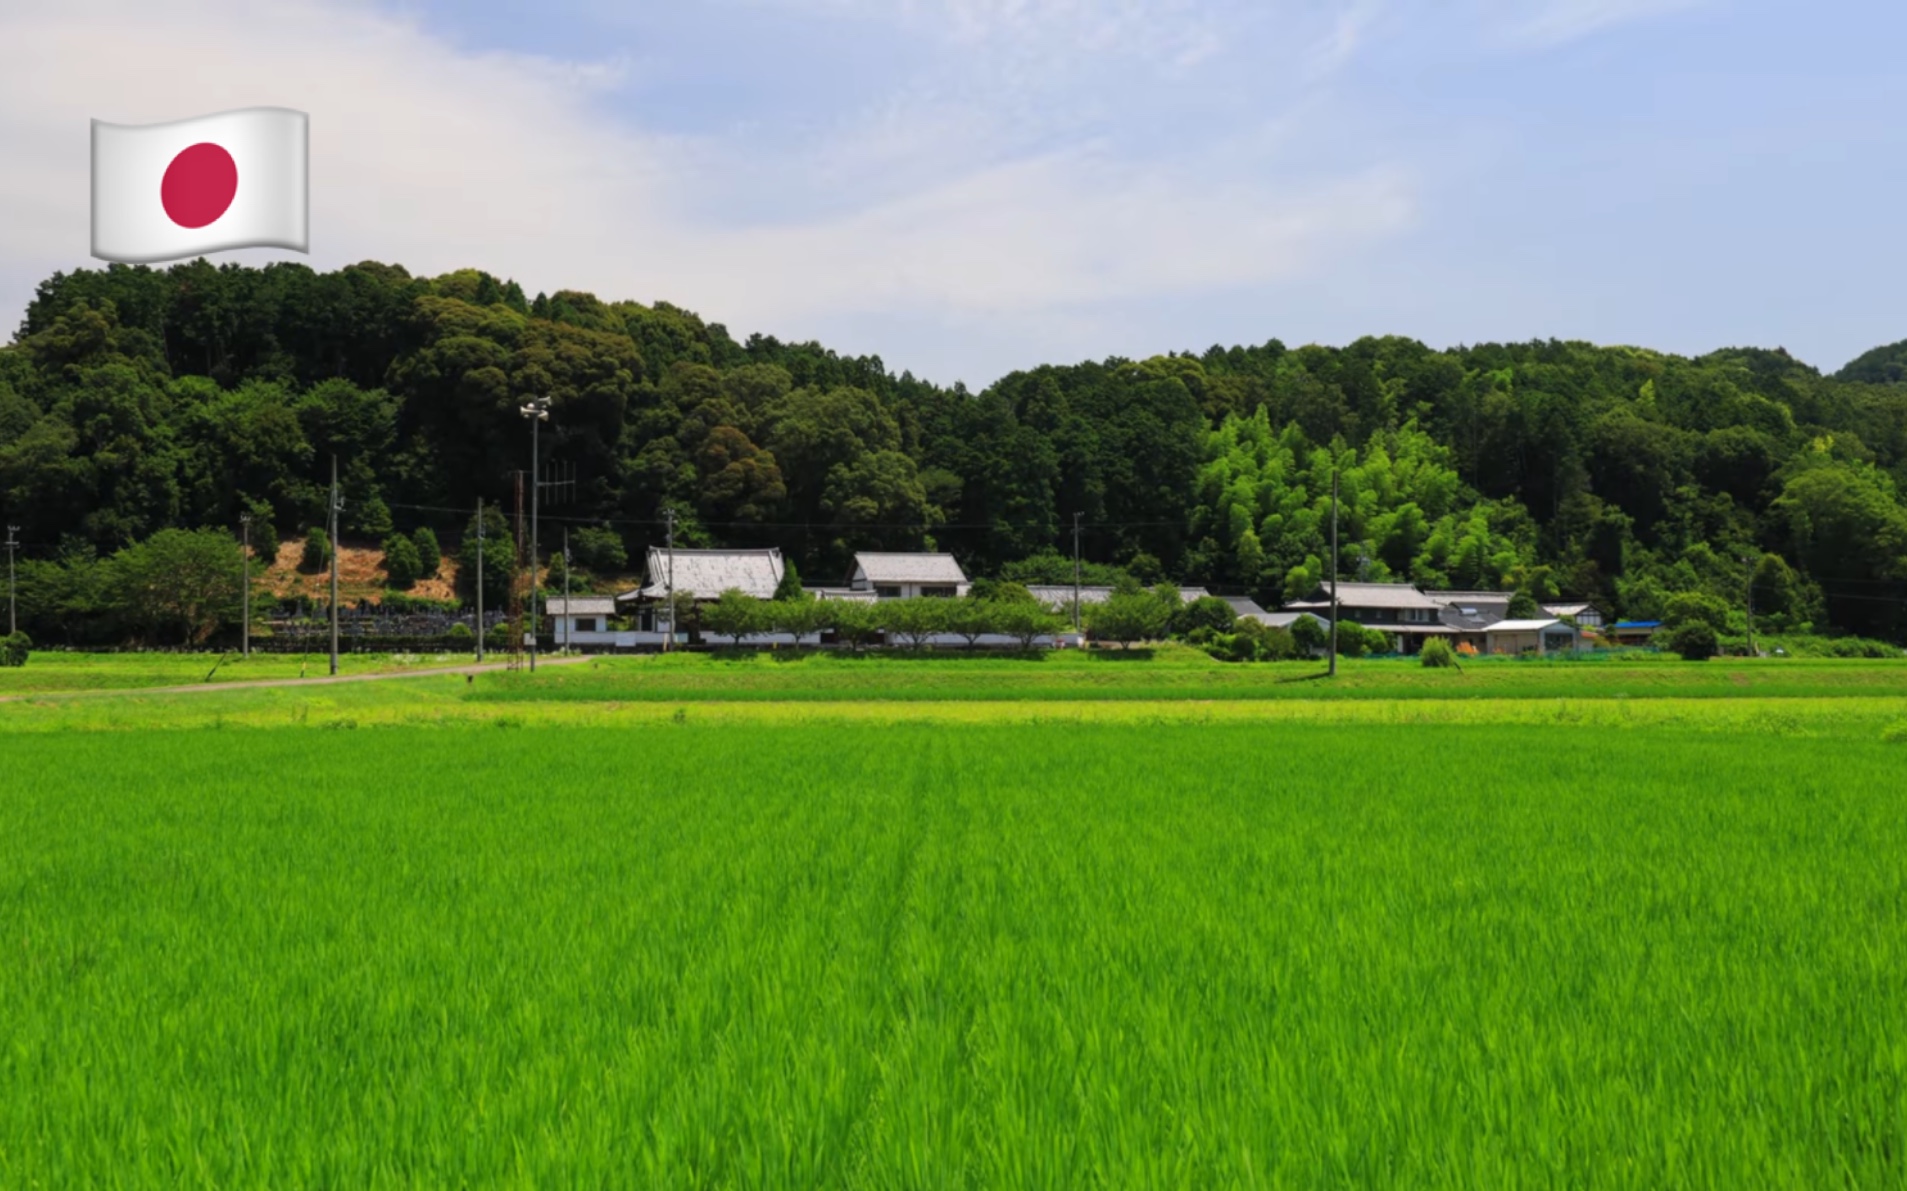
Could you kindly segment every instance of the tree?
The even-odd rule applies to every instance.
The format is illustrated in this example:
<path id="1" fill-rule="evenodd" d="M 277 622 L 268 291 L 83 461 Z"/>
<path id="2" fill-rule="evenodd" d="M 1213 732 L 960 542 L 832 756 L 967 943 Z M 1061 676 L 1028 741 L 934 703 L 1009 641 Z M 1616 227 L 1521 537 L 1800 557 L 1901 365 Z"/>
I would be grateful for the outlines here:
<path id="1" fill-rule="evenodd" d="M 435 577 L 441 568 L 442 554 L 438 540 L 433 530 L 426 526 L 418 529 L 411 537 L 418 559 L 418 577 L 427 579 Z"/>
<path id="2" fill-rule="evenodd" d="M 768 623 L 774 631 L 791 635 L 797 643 L 821 630 L 827 621 L 827 611 L 822 602 L 803 592 L 799 597 L 775 600 L 768 607 Z"/>
<path id="3" fill-rule="evenodd" d="M 762 601 L 745 593 L 736 587 L 724 590 L 717 600 L 703 608 L 701 612 L 701 624 L 705 631 L 729 637 L 738 646 L 742 637 L 761 630 L 764 622 Z"/>
<path id="4" fill-rule="evenodd" d="M 1022 650 L 1031 650 L 1041 637 L 1052 637 L 1064 631 L 1069 625 L 1067 619 L 1032 600 L 996 601 L 991 611 L 994 630 L 1013 638 Z"/>
<path id="5" fill-rule="evenodd" d="M 932 636 L 949 631 L 949 613 L 954 602 L 940 598 L 910 598 L 884 601 L 876 604 L 876 622 L 884 632 L 907 643 L 910 648 L 917 650 L 925 646 Z"/>
<path id="6" fill-rule="evenodd" d="M 1716 596 L 1700 592 L 1682 592 L 1669 596 L 1662 619 L 1663 629 L 1673 630 L 1691 623 L 1703 623 L 1715 634 L 1728 633 L 1731 610 L 1729 604 Z"/>
<path id="7" fill-rule="evenodd" d="M 1324 624 L 1316 618 L 1308 615 L 1300 615 L 1292 624 L 1289 631 L 1295 644 L 1307 654 L 1315 654 L 1328 648 L 1329 633 Z"/>
<path id="8" fill-rule="evenodd" d="M 24 631 L 17 631 L 0 638 L 0 668 L 13 668 L 22 667 L 27 663 L 32 643 L 30 638 Z"/>
<path id="9" fill-rule="evenodd" d="M 387 586 L 399 590 L 408 589 L 416 583 L 421 573 L 421 564 L 417 548 L 411 539 L 400 534 L 393 534 L 383 542 L 383 565 L 386 575 Z"/>
<path id="10" fill-rule="evenodd" d="M 1543 614 L 1541 607 L 1530 591 L 1518 589 L 1512 596 L 1506 610 L 1506 619 L 1517 620 L 1526 620 L 1542 618 Z"/>
<path id="11" fill-rule="evenodd" d="M 224 625 L 236 623 L 240 614 L 240 550 L 229 534 L 218 530 L 163 530 L 146 540 L 117 552 L 111 560 L 112 584 L 122 621 L 143 638 L 200 646 Z"/>
<path id="12" fill-rule="evenodd" d="M 1719 642 L 1715 630 L 1705 621 L 1692 618 L 1666 634 L 1664 643 L 1669 650 L 1690 661 L 1705 661 L 1719 653 Z"/>
<path id="13" fill-rule="evenodd" d="M 783 574 L 778 582 L 773 597 L 775 601 L 781 602 L 801 600 L 806 594 L 794 561 L 790 559 L 784 563 Z"/>
<path id="14" fill-rule="evenodd" d="M 494 504 L 484 504 L 483 511 L 482 575 L 485 609 L 494 610 L 506 607 L 515 577 L 515 542 L 508 520 Z M 458 579 L 463 595 L 474 603 L 478 570 L 478 518 L 474 513 L 467 522 L 458 545 Z"/>
<path id="15" fill-rule="evenodd" d="M 620 536 L 607 527 L 586 527 L 572 530 L 570 541 L 572 553 L 579 566 L 598 573 L 613 573 L 621 571 L 627 564 L 628 555 Z"/>
<path id="16" fill-rule="evenodd" d="M 980 637 L 995 631 L 996 613 L 996 601 L 977 597 L 970 592 L 968 596 L 948 602 L 946 628 L 948 632 L 963 637 L 969 649 L 976 647 Z"/>
<path id="17" fill-rule="evenodd" d="M 843 599 L 822 601 L 825 611 L 824 624 L 855 651 L 859 652 L 879 634 L 880 630 L 876 617 L 876 604 L 870 601 Z"/>
<path id="18" fill-rule="evenodd" d="M 1229 603 L 1219 597 L 1205 596 L 1181 606 L 1174 617 L 1172 626 L 1173 630 L 1181 635 L 1188 636 L 1202 629 L 1208 633 L 1219 633 L 1231 631 L 1239 619 L 1236 612 Z"/>
<path id="19" fill-rule="evenodd" d="M 1126 650 L 1133 642 L 1159 639 L 1164 636 L 1170 624 L 1173 612 L 1172 606 L 1153 592 L 1114 592 L 1106 601 L 1087 608 L 1086 627 L 1094 638 L 1118 642 Z"/>
<path id="20" fill-rule="evenodd" d="M 314 526 L 307 531 L 300 559 L 300 569 L 308 573 L 316 573 L 324 571 L 329 564 L 330 546 L 328 537 L 322 528 Z"/>

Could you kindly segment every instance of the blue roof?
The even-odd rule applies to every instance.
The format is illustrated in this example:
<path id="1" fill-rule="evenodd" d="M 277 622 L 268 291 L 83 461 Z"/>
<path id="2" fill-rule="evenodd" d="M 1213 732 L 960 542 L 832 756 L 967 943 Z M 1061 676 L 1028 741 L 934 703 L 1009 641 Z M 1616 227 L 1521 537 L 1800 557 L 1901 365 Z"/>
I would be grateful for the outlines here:
<path id="1" fill-rule="evenodd" d="M 1635 628 L 1661 628 L 1662 621 L 1619 621 L 1613 627 L 1614 629 Z"/>

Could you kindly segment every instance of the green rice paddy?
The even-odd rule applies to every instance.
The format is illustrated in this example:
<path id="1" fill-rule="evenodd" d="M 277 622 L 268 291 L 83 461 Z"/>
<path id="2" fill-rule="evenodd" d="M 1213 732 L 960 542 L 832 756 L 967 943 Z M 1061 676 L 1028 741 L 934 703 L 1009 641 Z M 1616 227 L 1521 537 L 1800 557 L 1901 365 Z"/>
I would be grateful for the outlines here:
<path id="1" fill-rule="evenodd" d="M 1366 662 L 1321 698 L 1302 670 L 1074 660 L 911 662 L 932 693 L 894 699 L 910 662 L 606 661 L 540 672 L 191 694 L 41 695 L 0 709 L 0 1186 L 1385 1187 L 1896 1187 L 1907 1178 L 1907 667 L 1883 663 L 1477 665 L 1458 677 Z"/>

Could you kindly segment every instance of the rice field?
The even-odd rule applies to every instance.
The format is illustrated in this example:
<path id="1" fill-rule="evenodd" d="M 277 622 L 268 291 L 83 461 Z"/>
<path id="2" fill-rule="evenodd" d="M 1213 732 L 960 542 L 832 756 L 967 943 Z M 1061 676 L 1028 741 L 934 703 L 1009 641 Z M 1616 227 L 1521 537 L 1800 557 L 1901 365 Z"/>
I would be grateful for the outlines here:
<path id="1" fill-rule="evenodd" d="M 1847 681 L 1841 699 L 1693 692 L 1675 698 L 938 700 L 911 703 L 630 696 L 627 672 L 612 666 L 477 683 L 427 678 L 350 687 L 49 699 L 0 707 L 0 1186 L 1371 1187 L 1899 1187 L 1907 1175 L 1907 703 L 1884 682 Z"/>

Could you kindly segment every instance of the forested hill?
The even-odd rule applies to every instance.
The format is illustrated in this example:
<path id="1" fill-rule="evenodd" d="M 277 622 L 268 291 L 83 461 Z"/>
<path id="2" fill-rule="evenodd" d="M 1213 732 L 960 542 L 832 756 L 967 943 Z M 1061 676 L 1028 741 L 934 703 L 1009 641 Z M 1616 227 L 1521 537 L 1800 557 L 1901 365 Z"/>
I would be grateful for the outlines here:
<path id="1" fill-rule="evenodd" d="M 0 512 L 36 558 L 111 552 L 167 526 L 233 526 L 246 510 L 290 535 L 320 521 L 330 453 L 343 460 L 347 534 L 367 539 L 428 524 L 453 548 L 477 499 L 504 500 L 530 452 L 522 401 L 551 398 L 544 457 L 574 469 L 578 492 L 549 516 L 614 529 L 633 558 L 659 535 L 663 507 L 678 509 L 679 544 L 780 545 L 812 581 L 838 581 L 854 548 L 951 549 L 974 574 L 1037 575 L 1069 548 L 1076 513 L 1089 560 L 1279 601 L 1321 578 L 1332 460 L 1342 468 L 1345 574 L 1598 599 L 1614 613 L 1650 617 L 1672 592 L 1705 591 L 1739 602 L 1753 567 L 1757 610 L 1780 621 L 1901 639 L 1907 618 L 1907 344 L 1876 350 L 1830 377 L 1778 350 L 1730 349 L 1696 359 L 1555 341 L 1434 351 L 1406 338 L 1367 338 L 1342 349 L 1265 344 L 1134 361 L 1119 359 L 1013 373 L 978 394 L 894 374 L 880 361 L 757 336 L 743 342 L 687 311 L 562 292 L 529 300 L 519 287 L 471 270 L 428 279 L 372 262 L 321 275 L 299 265 L 214 267 L 202 261 L 160 271 L 120 267 L 55 276 L 42 284 L 14 344 L 0 351 Z"/>

